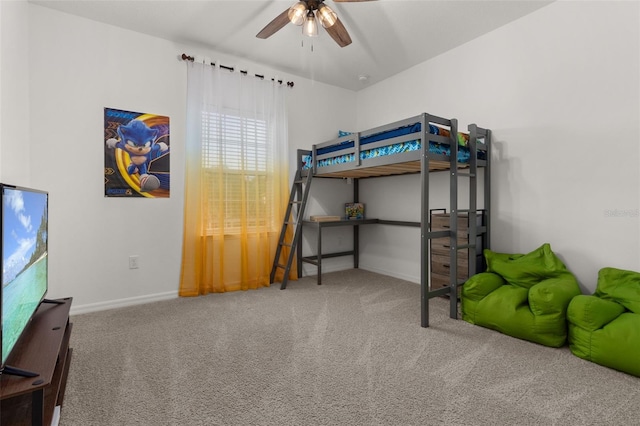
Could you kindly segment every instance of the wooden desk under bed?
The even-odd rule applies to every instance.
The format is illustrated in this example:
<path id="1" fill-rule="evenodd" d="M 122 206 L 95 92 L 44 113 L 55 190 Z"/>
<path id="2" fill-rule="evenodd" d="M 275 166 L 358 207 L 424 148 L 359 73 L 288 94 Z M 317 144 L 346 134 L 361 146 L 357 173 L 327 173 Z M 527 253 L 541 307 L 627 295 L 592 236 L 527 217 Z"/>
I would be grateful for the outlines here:
<path id="1" fill-rule="evenodd" d="M 376 224 L 380 223 L 379 219 L 343 219 L 334 221 L 319 221 L 303 220 L 303 227 L 313 228 L 317 230 L 317 248 L 316 255 L 308 256 L 298 256 L 298 273 L 301 277 L 302 269 L 302 263 L 309 263 L 317 266 L 317 284 L 321 285 L 322 265 L 322 259 L 343 256 L 353 255 L 354 264 L 354 268 L 358 268 L 359 258 L 359 225 Z M 342 226 L 354 226 L 353 237 L 353 250 L 322 254 L 322 229 L 328 227 L 339 227 Z"/>

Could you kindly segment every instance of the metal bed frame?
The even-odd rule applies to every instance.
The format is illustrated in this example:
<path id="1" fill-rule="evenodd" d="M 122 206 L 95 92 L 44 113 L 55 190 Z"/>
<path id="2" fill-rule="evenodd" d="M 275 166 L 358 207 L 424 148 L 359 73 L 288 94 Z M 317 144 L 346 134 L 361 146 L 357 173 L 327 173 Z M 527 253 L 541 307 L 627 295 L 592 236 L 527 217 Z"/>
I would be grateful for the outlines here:
<path id="1" fill-rule="evenodd" d="M 420 251 L 421 267 L 420 279 L 421 293 L 421 327 L 429 327 L 429 298 L 448 295 L 450 302 L 450 318 L 457 318 L 458 287 L 465 282 L 458 280 L 456 267 L 450 268 L 450 286 L 431 291 L 429 284 L 430 271 L 429 244 L 432 238 L 450 237 L 450 265 L 457 265 L 459 250 L 468 249 L 469 263 L 469 276 L 476 273 L 476 237 L 483 236 L 485 249 L 490 247 L 490 235 L 491 213 L 490 205 L 491 147 L 491 131 L 473 124 L 468 126 L 469 138 L 468 146 L 470 155 L 469 163 L 458 163 L 458 123 L 456 119 L 447 119 L 426 113 L 365 131 L 341 137 L 313 146 L 311 150 L 298 150 L 297 157 L 299 168 L 291 191 L 290 207 L 287 211 L 272 273 L 272 282 L 276 267 L 286 267 L 278 263 L 281 245 L 288 245 L 298 256 L 299 266 L 302 259 L 301 246 L 298 241 L 302 225 L 304 211 L 312 177 L 327 178 L 352 178 L 354 185 L 354 202 L 358 202 L 358 179 L 413 173 L 421 173 L 421 222 L 409 222 L 378 219 L 377 223 L 389 225 L 421 227 Z M 449 195 L 450 229 L 431 232 L 429 220 L 429 199 L 430 177 L 431 172 L 449 173 Z M 421 146 L 419 150 L 365 159 L 359 159 L 361 151 L 419 139 Z M 361 145 L 362 138 L 417 123 L 421 123 L 420 130 L 408 134 Z M 458 244 L 458 217 L 460 213 L 468 215 L 469 225 L 469 244 Z M 484 168 L 483 182 L 484 202 L 483 210 L 484 220 L 482 225 L 477 224 L 478 206 L 478 168 Z M 458 209 L 458 192 L 460 179 L 469 179 L 469 209 Z M 354 161 L 326 166 L 317 167 L 319 160 L 353 153 Z M 450 146 L 450 155 L 429 153 L 429 141 Z M 339 147 L 336 151 L 324 154 L 317 153 L 323 148 L 340 144 L 353 140 L 353 146 Z M 285 229 L 290 225 L 296 226 L 292 244 L 284 244 Z M 430 124 L 449 129 L 449 136 L 437 135 L 429 133 Z M 311 154 L 313 161 L 312 169 L 303 169 L 303 157 Z M 286 277 L 294 257 L 291 253 L 281 288 L 286 288 Z M 292 204 L 298 206 L 297 220 L 290 221 Z M 484 151 L 483 159 L 478 158 L 479 151 Z M 300 266 L 297 274 L 302 274 Z"/>

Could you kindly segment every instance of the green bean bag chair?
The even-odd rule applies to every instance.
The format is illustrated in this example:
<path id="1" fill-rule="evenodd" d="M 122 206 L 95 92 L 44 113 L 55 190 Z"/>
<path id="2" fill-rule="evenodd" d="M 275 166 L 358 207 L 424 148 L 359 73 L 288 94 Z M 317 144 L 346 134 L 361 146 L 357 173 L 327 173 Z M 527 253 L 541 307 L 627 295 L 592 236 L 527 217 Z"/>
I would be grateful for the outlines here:
<path id="1" fill-rule="evenodd" d="M 610 268 L 604 268 L 599 271 L 596 292 L 592 295 L 582 295 L 573 299 L 568 307 L 569 345 L 571 352 L 575 355 L 586 360 L 640 377 L 640 272 Z"/>
<path id="2" fill-rule="evenodd" d="M 462 319 L 473 324 L 492 329 L 511 336 L 552 347 L 561 347 L 566 343 L 567 335 L 566 310 L 572 298 L 582 293 L 575 277 L 552 251 L 549 244 L 544 244 L 529 254 L 515 254 L 497 253 L 487 249 L 483 251 L 487 264 L 487 271 L 473 276 L 463 284 L 461 294 L 461 305 Z"/>

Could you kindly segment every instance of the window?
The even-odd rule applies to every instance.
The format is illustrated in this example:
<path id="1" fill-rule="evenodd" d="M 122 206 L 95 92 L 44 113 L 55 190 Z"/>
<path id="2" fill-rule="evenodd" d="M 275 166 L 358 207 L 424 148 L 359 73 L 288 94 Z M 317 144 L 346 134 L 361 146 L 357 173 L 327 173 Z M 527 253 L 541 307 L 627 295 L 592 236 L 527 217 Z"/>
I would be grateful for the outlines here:
<path id="1" fill-rule="evenodd" d="M 207 234 L 219 233 L 230 234 L 239 233 L 241 224 L 244 220 L 250 231 L 277 229 L 274 219 L 273 196 L 273 171 L 269 157 L 271 153 L 268 142 L 268 125 L 266 119 L 256 118 L 247 118 L 231 113 L 203 113 L 203 133 L 203 179 L 209 180 L 206 186 L 210 188 L 208 196 L 209 205 L 224 206 L 220 209 L 208 209 Z"/>

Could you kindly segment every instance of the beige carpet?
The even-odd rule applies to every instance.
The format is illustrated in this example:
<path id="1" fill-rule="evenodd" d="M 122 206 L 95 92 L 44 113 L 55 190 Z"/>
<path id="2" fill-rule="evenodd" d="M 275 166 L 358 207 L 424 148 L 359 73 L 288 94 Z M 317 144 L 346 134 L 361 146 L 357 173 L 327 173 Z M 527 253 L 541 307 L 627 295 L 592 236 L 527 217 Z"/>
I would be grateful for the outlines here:
<path id="1" fill-rule="evenodd" d="M 284 292 L 276 285 L 266 289 L 187 298 L 75 316 L 72 338 L 73 358 L 60 424 L 64 426 L 113 425 L 630 425 L 640 423 L 640 379 L 575 358 L 567 348 L 551 349 L 448 318 L 448 300 L 431 299 L 431 328 L 420 328 L 420 296 L 419 285 L 361 270 L 325 274 L 322 287 L 316 285 L 314 276 L 290 283 Z"/>

